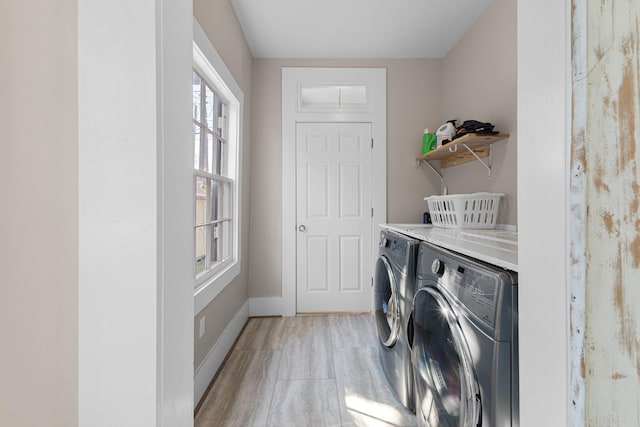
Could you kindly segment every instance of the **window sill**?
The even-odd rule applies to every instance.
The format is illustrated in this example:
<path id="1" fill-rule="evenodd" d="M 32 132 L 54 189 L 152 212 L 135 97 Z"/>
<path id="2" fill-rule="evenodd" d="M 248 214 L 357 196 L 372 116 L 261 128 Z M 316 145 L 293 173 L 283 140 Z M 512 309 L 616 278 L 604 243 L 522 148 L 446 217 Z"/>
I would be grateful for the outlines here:
<path id="1" fill-rule="evenodd" d="M 196 315 L 220 294 L 240 273 L 240 262 L 238 261 L 231 264 L 217 274 L 206 280 L 195 289 L 194 296 L 194 314 Z"/>

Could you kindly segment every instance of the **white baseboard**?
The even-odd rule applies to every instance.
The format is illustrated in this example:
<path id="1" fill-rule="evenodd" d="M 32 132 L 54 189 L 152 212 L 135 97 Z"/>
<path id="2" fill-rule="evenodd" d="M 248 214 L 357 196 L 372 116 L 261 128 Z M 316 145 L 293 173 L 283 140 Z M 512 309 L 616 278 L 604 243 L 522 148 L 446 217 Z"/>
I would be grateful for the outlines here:
<path id="1" fill-rule="evenodd" d="M 229 324 L 215 343 L 210 351 L 202 362 L 195 371 L 194 376 L 194 408 L 201 399 L 219 368 L 242 330 L 249 316 L 249 301 L 247 301 L 236 314 Z"/>
<path id="2" fill-rule="evenodd" d="M 283 299 L 280 297 L 267 297 L 263 298 L 249 298 L 249 316 L 278 316 L 283 315 Z"/>

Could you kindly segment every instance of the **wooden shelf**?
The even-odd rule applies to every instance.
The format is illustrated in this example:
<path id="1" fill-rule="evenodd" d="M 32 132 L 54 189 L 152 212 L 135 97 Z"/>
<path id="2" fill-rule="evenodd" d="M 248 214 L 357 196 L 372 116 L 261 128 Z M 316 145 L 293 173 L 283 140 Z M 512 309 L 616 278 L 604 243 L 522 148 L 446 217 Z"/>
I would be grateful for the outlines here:
<path id="1" fill-rule="evenodd" d="M 476 160 L 479 158 L 485 158 L 489 156 L 490 150 L 490 145 L 501 140 L 508 138 L 510 134 L 497 134 L 493 135 L 487 134 L 476 134 L 470 133 L 456 139 L 452 142 L 446 144 L 438 148 L 416 157 L 417 161 L 424 161 L 439 160 L 441 169 L 461 164 Z M 477 155 L 473 155 L 470 150 Z"/>

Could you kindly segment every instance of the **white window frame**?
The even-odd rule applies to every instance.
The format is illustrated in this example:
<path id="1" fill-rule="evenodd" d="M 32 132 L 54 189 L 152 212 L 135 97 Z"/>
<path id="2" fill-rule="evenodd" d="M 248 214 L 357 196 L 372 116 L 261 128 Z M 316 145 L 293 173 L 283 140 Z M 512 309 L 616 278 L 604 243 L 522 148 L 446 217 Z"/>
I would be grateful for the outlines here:
<path id="1" fill-rule="evenodd" d="M 194 140 L 194 148 L 197 144 L 200 153 L 197 167 L 194 160 L 194 174 L 196 223 L 194 227 L 196 246 L 196 257 L 198 257 L 198 230 L 205 229 L 203 271 L 199 273 L 196 267 L 196 285 L 206 277 L 212 276 L 224 269 L 229 263 L 233 262 L 233 249 L 235 244 L 233 235 L 234 213 L 234 201 L 236 185 L 236 177 L 228 172 L 229 168 L 228 162 L 235 157 L 235 152 L 229 153 L 230 144 L 228 140 L 229 106 L 229 100 L 220 95 L 207 78 L 202 76 L 198 70 L 194 69 L 194 74 L 200 81 L 200 89 L 207 88 L 211 90 L 213 97 L 211 101 L 211 113 L 202 105 L 205 101 L 205 91 L 201 89 L 198 104 L 198 118 L 194 118 L 194 129 L 199 128 L 198 135 L 198 143 Z M 198 220 L 198 184 L 198 180 L 205 180 L 209 185 L 205 186 L 205 211 L 203 217 Z M 222 210 L 216 208 L 219 200 L 213 201 L 210 191 L 213 187 L 213 182 L 217 183 L 217 196 L 222 198 Z M 214 234 L 222 232 L 222 237 L 217 238 L 216 251 L 216 260 L 211 260 Z M 226 248 L 226 256 L 221 260 L 217 260 L 218 251 L 225 253 L 225 242 L 229 242 Z M 207 136 L 211 136 L 212 145 L 205 150 L 202 143 L 208 140 Z M 212 114 L 213 121 L 209 124 L 202 114 Z M 206 164 L 205 169 L 201 168 L 206 159 L 217 164 Z M 211 218 L 215 206 L 216 210 L 215 219 Z M 222 104 L 222 111 L 219 111 L 218 103 Z M 219 119 L 223 119 L 224 123 L 220 123 Z M 211 263 L 210 267 L 206 268 Z"/>
<path id="2" fill-rule="evenodd" d="M 241 241 L 240 237 L 241 207 L 241 179 L 242 137 L 244 96 L 242 91 L 230 72 L 202 29 L 198 22 L 194 19 L 193 67 L 228 104 L 228 136 L 227 140 L 229 157 L 228 166 L 228 174 L 235 180 L 235 191 L 233 198 L 232 254 L 229 260 L 220 267 L 198 277 L 194 284 L 194 297 L 195 315 L 204 308 L 227 286 L 240 274 L 241 266 Z M 195 244 L 192 259 L 195 261 Z M 194 278 L 195 276 L 195 262 L 194 263 Z M 195 203 L 195 192 L 193 199 Z"/>

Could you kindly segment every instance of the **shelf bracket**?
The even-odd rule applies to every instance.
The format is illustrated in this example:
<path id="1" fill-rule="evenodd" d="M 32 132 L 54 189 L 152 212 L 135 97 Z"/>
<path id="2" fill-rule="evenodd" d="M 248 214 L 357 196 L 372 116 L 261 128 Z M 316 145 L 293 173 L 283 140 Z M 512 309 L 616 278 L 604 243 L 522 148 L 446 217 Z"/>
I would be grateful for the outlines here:
<path id="1" fill-rule="evenodd" d="M 491 145 L 487 146 L 489 147 L 489 151 L 488 164 L 483 161 L 469 146 L 463 143 L 459 145 L 461 145 L 465 147 L 476 159 L 477 160 L 488 170 L 488 175 L 490 178 L 491 174 Z"/>
<path id="2" fill-rule="evenodd" d="M 435 173 L 440 177 L 441 185 L 441 194 L 446 194 L 444 182 L 444 179 L 443 172 L 440 172 L 436 169 L 425 159 L 421 161 L 428 166 Z"/>
<path id="3" fill-rule="evenodd" d="M 422 162 L 428 166 L 429 166 L 430 169 L 439 176 L 442 181 L 444 179 L 443 174 L 434 168 L 427 160 L 423 159 Z"/>

